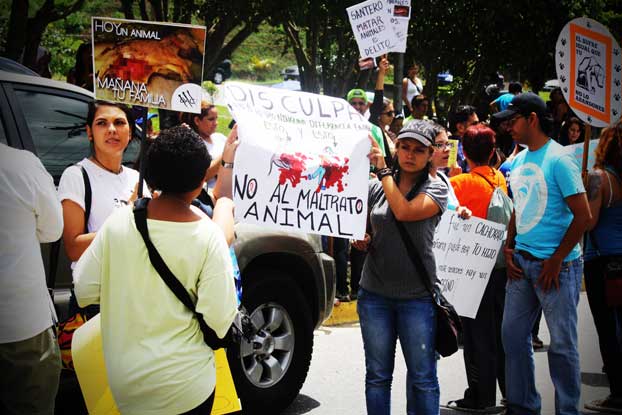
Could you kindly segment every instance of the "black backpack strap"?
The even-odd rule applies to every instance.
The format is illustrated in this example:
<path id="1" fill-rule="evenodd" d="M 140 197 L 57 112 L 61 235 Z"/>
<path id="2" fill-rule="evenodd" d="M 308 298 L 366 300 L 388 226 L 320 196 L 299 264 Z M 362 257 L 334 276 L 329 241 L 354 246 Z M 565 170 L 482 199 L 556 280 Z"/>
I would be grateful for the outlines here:
<path id="1" fill-rule="evenodd" d="M 150 198 L 143 198 L 135 201 L 133 212 L 137 229 L 141 235 L 146 246 L 151 263 L 164 282 L 173 293 L 194 315 L 197 319 L 207 345 L 214 349 L 226 347 L 231 343 L 230 330 L 224 338 L 220 339 L 217 335 L 206 323 L 201 313 L 197 312 L 190 296 L 185 288 L 168 267 L 153 244 L 149 237 L 147 222 L 147 208 Z"/>
<path id="2" fill-rule="evenodd" d="M 78 165 L 81 170 L 83 178 L 85 190 L 85 201 L 84 199 L 85 207 L 85 233 L 89 233 L 88 226 L 88 221 L 89 221 L 92 202 L 92 191 L 89 177 L 87 172 L 84 166 Z"/>

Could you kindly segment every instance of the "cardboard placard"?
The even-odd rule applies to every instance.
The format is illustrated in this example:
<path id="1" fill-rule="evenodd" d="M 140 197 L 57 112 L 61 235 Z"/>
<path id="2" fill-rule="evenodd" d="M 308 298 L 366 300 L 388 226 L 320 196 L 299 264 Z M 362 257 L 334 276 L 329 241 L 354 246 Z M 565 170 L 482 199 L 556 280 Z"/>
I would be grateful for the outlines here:
<path id="1" fill-rule="evenodd" d="M 206 28 L 201 26 L 178 24 L 149 22 L 101 17 L 92 17 L 92 37 L 95 97 L 99 99 L 133 105 L 195 113 L 199 113 L 202 94 L 203 61 L 205 50 Z"/>
<path id="2" fill-rule="evenodd" d="M 459 315 L 470 318 L 475 318 L 484 292 L 505 238 L 505 225 L 474 217 L 467 220 L 459 218 L 455 211 L 448 210 L 443 214 L 435 232 L 433 250 L 436 261 L 437 276 L 441 285 L 441 291 L 449 302 L 453 305 Z"/>
<path id="3" fill-rule="evenodd" d="M 367 204 L 370 142 L 368 136 L 372 125 L 343 99 L 320 95 L 230 82 L 225 85 L 225 98 L 238 127 L 240 143 L 235 156 L 233 192 L 236 218 L 242 222 L 252 223 L 281 230 L 293 230 L 339 237 L 363 239 L 367 215 Z"/>
<path id="4" fill-rule="evenodd" d="M 407 18 L 397 17 L 392 17 L 393 7 L 390 8 L 386 0 L 368 0 L 347 8 L 348 15 L 353 32 L 359 48 L 360 54 L 363 58 L 372 57 L 377 57 L 392 52 L 397 52 L 403 48 L 405 51 L 405 42 L 408 22 Z M 392 18 L 394 22 L 402 21 L 406 22 L 405 32 L 401 22 L 399 27 L 394 28 L 395 23 L 390 22 Z"/>
<path id="5" fill-rule="evenodd" d="M 557 41 L 555 54 L 557 75 L 565 98 L 569 105 L 581 120 L 592 126 L 599 127 L 605 127 L 619 120 L 622 113 L 622 52 L 617 42 L 609 32 L 607 28 L 597 21 L 583 17 L 570 21 L 562 30 Z"/>

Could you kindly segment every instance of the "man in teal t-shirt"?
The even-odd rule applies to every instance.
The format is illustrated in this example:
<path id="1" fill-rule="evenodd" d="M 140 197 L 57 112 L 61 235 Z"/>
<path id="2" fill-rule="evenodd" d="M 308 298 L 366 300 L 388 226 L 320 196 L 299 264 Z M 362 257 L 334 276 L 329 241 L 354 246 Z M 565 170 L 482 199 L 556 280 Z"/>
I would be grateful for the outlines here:
<path id="1" fill-rule="evenodd" d="M 517 154 L 512 165 L 511 185 L 514 199 L 514 213 L 508 227 L 507 241 L 504 251 L 508 268 L 508 278 L 502 332 L 503 343 L 506 355 L 506 398 L 508 402 L 508 414 L 540 414 L 541 402 L 535 384 L 533 352 L 531 345 L 531 330 L 539 311 L 543 310 L 552 337 L 548 355 L 550 372 L 555 388 L 557 414 L 579 415 L 580 385 L 581 387 L 577 335 L 577 311 L 583 266 L 579 242 L 591 217 L 579 169 L 564 148 L 547 136 L 553 121 L 547 116 L 545 102 L 532 92 L 515 96 L 506 110 L 493 115 L 499 119 L 508 121 L 514 141 L 527 145 L 528 150 Z"/>

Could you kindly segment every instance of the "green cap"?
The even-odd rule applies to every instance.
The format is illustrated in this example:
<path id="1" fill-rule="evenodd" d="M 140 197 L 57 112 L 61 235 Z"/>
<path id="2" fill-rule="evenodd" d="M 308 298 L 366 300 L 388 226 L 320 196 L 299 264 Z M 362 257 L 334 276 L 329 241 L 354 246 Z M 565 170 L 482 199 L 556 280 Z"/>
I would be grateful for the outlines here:
<path id="1" fill-rule="evenodd" d="M 347 100 L 349 103 L 352 99 L 357 98 L 362 99 L 366 104 L 368 101 L 367 96 L 364 90 L 360 89 L 353 89 L 348 92 L 347 96 Z"/>

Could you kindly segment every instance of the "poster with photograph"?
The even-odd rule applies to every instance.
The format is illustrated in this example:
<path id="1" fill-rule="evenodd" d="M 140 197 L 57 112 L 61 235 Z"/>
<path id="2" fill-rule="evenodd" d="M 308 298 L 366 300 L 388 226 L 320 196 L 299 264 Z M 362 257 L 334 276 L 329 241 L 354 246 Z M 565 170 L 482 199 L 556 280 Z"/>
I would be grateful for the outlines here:
<path id="1" fill-rule="evenodd" d="M 200 113 L 200 105 L 202 94 L 203 61 L 205 50 L 206 27 L 192 25 L 150 22 L 99 17 L 92 17 L 92 37 L 95 97 L 99 99 L 133 105 L 195 113 Z"/>
<path id="2" fill-rule="evenodd" d="M 233 174 L 233 193 L 236 219 L 242 222 L 255 224 L 280 230 L 297 231 L 354 239 L 363 239 L 366 227 L 369 168 L 370 134 L 371 124 L 343 99 L 327 96 L 232 82 L 228 82 L 224 89 L 226 101 L 232 115 L 237 122 L 240 144 L 236 152 Z"/>
<path id="3" fill-rule="evenodd" d="M 572 109 L 585 123 L 597 127 L 604 127 L 610 125 L 621 117 L 622 109 L 622 52 L 617 42 L 609 32 L 607 28 L 597 21 L 582 17 L 571 21 L 563 28 L 558 38 L 555 54 L 557 75 L 565 98 Z"/>

